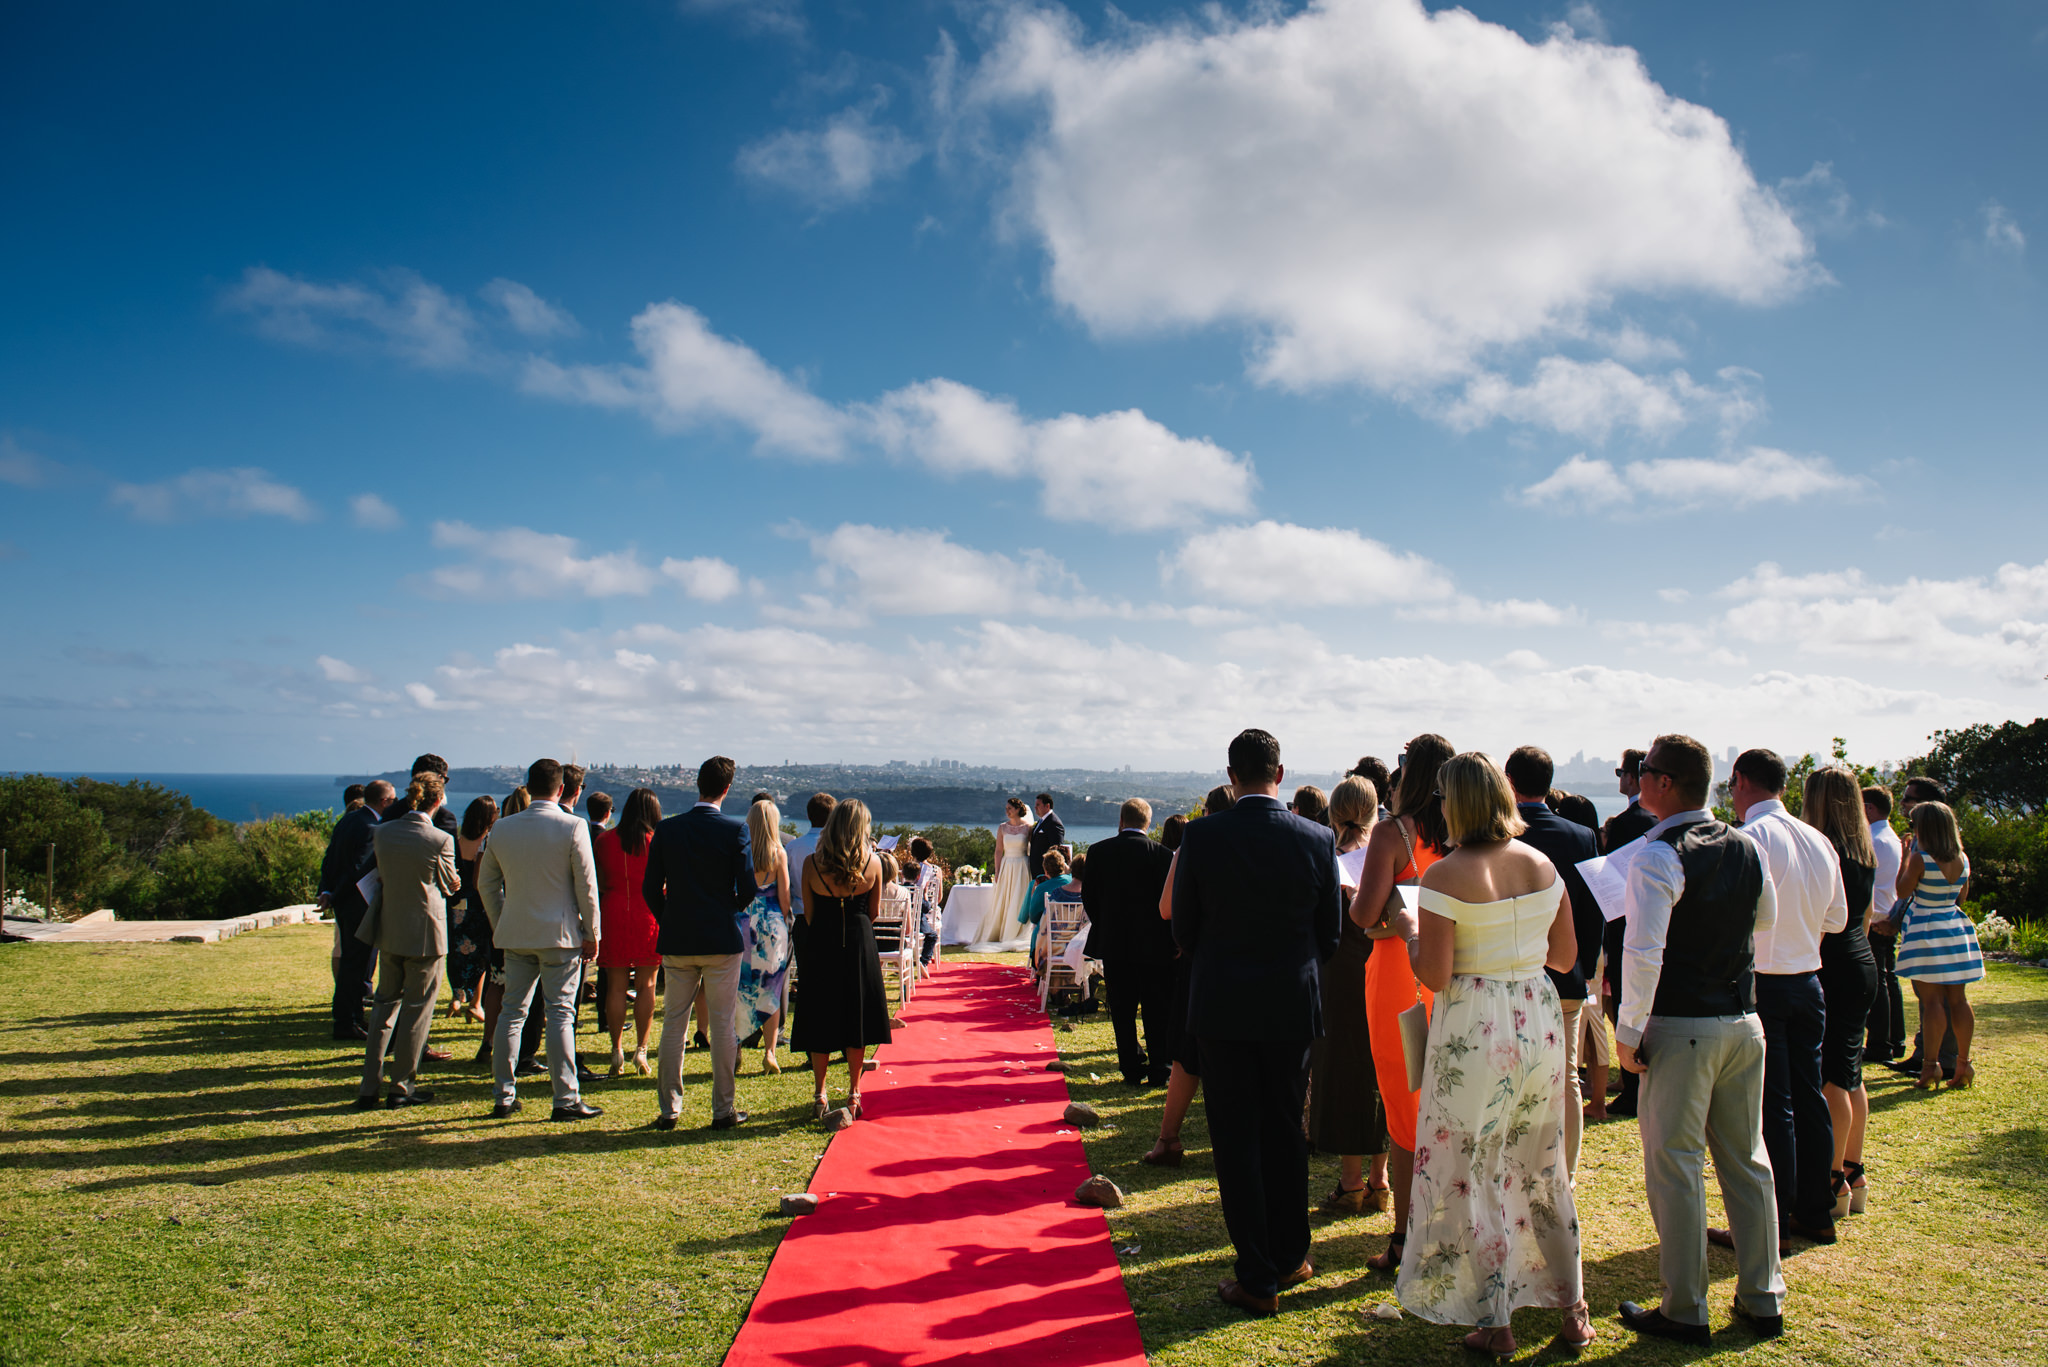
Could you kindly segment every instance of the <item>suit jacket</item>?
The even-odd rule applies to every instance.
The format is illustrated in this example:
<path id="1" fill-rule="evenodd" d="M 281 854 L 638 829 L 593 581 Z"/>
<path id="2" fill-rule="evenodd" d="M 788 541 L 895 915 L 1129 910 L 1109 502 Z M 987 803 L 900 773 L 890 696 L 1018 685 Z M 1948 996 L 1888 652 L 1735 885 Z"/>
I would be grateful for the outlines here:
<path id="1" fill-rule="evenodd" d="M 1187 1027 L 1197 1034 L 1236 1040 L 1295 1042 L 1323 1035 L 1319 967 L 1338 947 L 1343 909 L 1333 831 L 1287 811 L 1277 799 L 1256 795 L 1240 798 L 1229 810 L 1187 824 L 1174 878 L 1172 931 L 1180 948 L 1191 955 Z"/>
<path id="2" fill-rule="evenodd" d="M 337 909 L 364 910 L 364 903 L 355 883 L 374 866 L 374 831 L 379 821 L 378 813 L 366 806 L 346 813 L 337 821 L 321 866 L 319 890 L 330 895 Z"/>
<path id="3" fill-rule="evenodd" d="M 1605 919 L 1576 865 L 1597 855 L 1597 844 L 1594 832 L 1551 811 L 1543 802 L 1519 804 L 1518 810 L 1528 827 L 1519 838 L 1549 858 L 1562 879 L 1571 903 L 1578 958 L 1574 970 L 1564 974 L 1545 968 L 1562 1000 L 1583 1000 L 1587 995 L 1587 984 L 1596 972 L 1605 926 Z"/>
<path id="4" fill-rule="evenodd" d="M 1157 914 L 1173 854 L 1142 831 L 1126 829 L 1110 840 L 1097 841 L 1089 847 L 1082 899 L 1090 923 L 1088 956 L 1101 959 L 1137 957 L 1170 961 L 1175 951 L 1171 924 Z"/>
<path id="5" fill-rule="evenodd" d="M 525 951 L 572 948 L 601 938 L 601 920 L 594 861 L 585 821 L 544 800 L 495 823 L 479 861 L 476 884 L 498 948 Z"/>
<path id="6" fill-rule="evenodd" d="M 1644 810 L 1638 803 L 1632 801 L 1626 809 L 1607 820 L 1600 833 L 1599 853 L 1610 853 L 1646 834 L 1657 823 L 1657 819 Z"/>
<path id="7" fill-rule="evenodd" d="M 381 952 L 411 957 L 438 957 L 448 953 L 446 899 L 461 888 L 455 862 L 456 841 L 421 814 L 414 812 L 374 828 L 376 860 L 381 877 L 381 911 L 373 944 Z"/>
<path id="8" fill-rule="evenodd" d="M 738 955 L 743 947 L 735 914 L 750 905 L 756 895 L 747 824 L 705 805 L 660 821 L 651 838 L 642 895 L 659 926 L 658 949 L 663 956 Z M 792 870 L 794 883 L 801 870 Z"/>
<path id="9" fill-rule="evenodd" d="M 1046 852 L 1066 841 L 1064 826 L 1056 811 L 1050 811 L 1033 826 L 1027 841 L 1027 866 L 1033 879 L 1044 877 L 1043 857 Z"/>

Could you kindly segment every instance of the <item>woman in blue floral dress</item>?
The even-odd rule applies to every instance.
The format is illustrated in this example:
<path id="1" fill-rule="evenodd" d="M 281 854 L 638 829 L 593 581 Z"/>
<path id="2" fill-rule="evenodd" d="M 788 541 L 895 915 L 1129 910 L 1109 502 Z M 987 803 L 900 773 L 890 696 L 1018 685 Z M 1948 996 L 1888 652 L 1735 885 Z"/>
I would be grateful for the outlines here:
<path id="1" fill-rule="evenodd" d="M 739 1039 L 746 1040 L 758 1032 L 764 1047 L 763 1072 L 780 1073 L 776 1052 L 781 1025 L 781 1012 L 790 961 L 789 917 L 785 909 L 790 906 L 789 870 L 780 836 L 781 816 L 773 801 L 755 801 L 747 818 L 757 896 L 737 917 L 742 943 L 736 1027 Z"/>

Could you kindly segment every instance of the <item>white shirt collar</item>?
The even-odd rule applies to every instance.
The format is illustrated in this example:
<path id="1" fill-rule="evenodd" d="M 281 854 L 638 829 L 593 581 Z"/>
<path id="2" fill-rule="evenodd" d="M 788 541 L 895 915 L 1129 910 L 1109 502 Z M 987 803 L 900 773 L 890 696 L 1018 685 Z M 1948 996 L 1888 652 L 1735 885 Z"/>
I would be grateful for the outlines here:
<path id="1" fill-rule="evenodd" d="M 1788 811 L 1781 799 L 1768 799 L 1752 805 L 1740 824 L 1747 826 L 1764 817 L 1779 814 L 1784 814 Z"/>
<path id="2" fill-rule="evenodd" d="M 693 806 L 693 810 L 697 808 L 709 808 L 713 810 L 720 810 L 720 804 L 716 802 L 700 798 Z"/>
<path id="3" fill-rule="evenodd" d="M 1663 833 L 1677 826 L 1697 823 L 1713 819 L 1711 811 L 1703 808 L 1681 812 L 1661 820 L 1648 831 L 1644 838 L 1648 840 L 1654 840 Z"/>

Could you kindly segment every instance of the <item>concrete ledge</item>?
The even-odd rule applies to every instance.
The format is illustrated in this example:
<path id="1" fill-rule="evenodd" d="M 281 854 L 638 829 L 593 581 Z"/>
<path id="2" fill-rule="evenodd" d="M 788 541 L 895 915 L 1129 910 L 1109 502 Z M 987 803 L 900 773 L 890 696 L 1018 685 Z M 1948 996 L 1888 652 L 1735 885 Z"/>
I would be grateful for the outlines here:
<path id="1" fill-rule="evenodd" d="M 9 919 L 4 925 L 7 932 L 38 941 L 102 943 L 114 942 L 203 944 L 216 943 L 248 931 L 282 925 L 317 923 L 321 918 L 317 906 L 299 905 L 237 918 L 208 921 L 190 920 L 116 920 L 110 912 L 95 912 L 74 922 L 53 924 Z"/>

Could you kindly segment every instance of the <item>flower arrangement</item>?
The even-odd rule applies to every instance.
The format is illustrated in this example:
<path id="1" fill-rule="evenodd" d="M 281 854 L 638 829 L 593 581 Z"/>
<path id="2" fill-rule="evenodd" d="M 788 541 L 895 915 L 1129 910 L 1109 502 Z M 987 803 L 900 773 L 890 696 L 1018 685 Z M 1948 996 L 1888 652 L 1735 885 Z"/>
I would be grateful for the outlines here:
<path id="1" fill-rule="evenodd" d="M 980 885 L 984 880 L 984 870 L 971 865 L 964 865 L 954 869 L 954 883 L 962 885 Z"/>
<path id="2" fill-rule="evenodd" d="M 1976 928 L 1980 949 L 2006 951 L 2011 948 L 2015 930 L 2014 925 L 1996 911 L 1991 911 Z"/>

